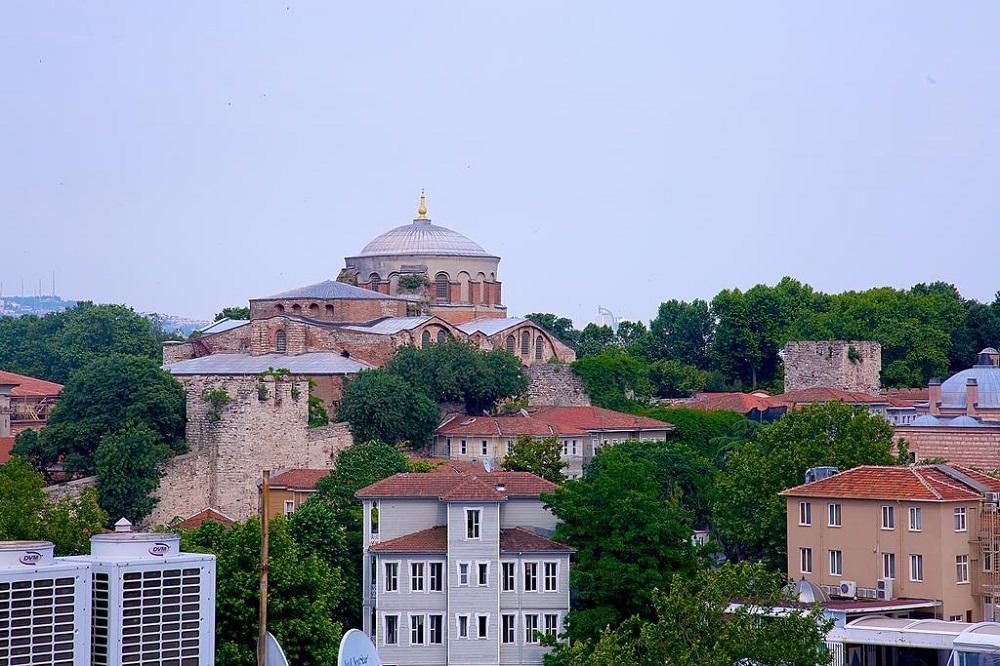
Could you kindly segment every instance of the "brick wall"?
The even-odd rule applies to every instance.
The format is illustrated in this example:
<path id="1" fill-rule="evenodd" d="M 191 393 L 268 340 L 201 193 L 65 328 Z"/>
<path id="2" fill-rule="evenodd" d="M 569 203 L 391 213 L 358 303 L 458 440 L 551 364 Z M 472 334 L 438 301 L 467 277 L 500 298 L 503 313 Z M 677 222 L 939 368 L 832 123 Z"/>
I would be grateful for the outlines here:
<path id="1" fill-rule="evenodd" d="M 917 461 L 933 458 L 943 458 L 949 462 L 974 467 L 988 471 L 1000 469 L 1000 425 L 984 427 L 912 426 L 900 426 L 895 428 L 895 439 L 905 439 Z"/>
<path id="2" fill-rule="evenodd" d="M 587 406 L 591 404 L 589 397 L 585 391 L 582 380 L 572 372 L 572 368 L 568 365 L 545 364 L 532 366 L 526 369 L 530 380 L 528 391 L 529 406 Z"/>
<path id="3" fill-rule="evenodd" d="M 879 343 L 871 341 L 830 340 L 826 341 L 791 341 L 784 347 L 784 391 L 790 391 L 819 386 L 832 387 L 844 390 L 872 393 L 880 391 L 881 347 Z M 850 358 L 852 347 L 857 357 L 854 361 Z"/>
<path id="4" fill-rule="evenodd" d="M 305 299 L 271 300 L 250 300 L 251 319 L 267 318 L 282 314 L 301 316 L 327 321 L 363 323 L 384 317 L 399 317 L 406 316 L 407 301 L 402 299 L 342 299 L 320 300 Z"/>

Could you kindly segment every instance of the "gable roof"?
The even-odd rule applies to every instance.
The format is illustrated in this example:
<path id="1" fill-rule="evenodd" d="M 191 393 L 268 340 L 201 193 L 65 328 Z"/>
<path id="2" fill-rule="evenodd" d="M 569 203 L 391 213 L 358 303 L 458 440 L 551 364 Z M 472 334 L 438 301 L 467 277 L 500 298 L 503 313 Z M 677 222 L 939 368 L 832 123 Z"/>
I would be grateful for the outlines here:
<path id="1" fill-rule="evenodd" d="M 528 472 L 511 472 L 507 471 L 487 472 L 483 471 L 456 472 L 450 471 L 423 473 L 400 473 L 379 481 L 359 490 L 355 496 L 360 499 L 393 497 L 406 498 L 434 498 L 443 501 L 502 501 L 512 497 L 536 497 L 555 490 L 557 485 Z"/>
<path id="2" fill-rule="evenodd" d="M 290 354 L 274 353 L 255 355 L 239 352 L 221 352 L 165 365 L 162 367 L 172 375 L 256 375 L 273 368 L 287 368 L 291 374 L 312 375 L 331 375 L 354 374 L 373 366 L 358 359 L 345 357 L 335 352 L 308 352 L 300 354 Z"/>
<path id="3" fill-rule="evenodd" d="M 438 428 L 437 434 L 445 435 L 454 434 L 498 436 L 510 436 L 515 437 L 519 435 L 542 436 L 549 436 L 557 434 L 555 430 L 550 424 L 530 416 L 514 415 L 503 416 L 456 416 Z"/>
<path id="4" fill-rule="evenodd" d="M 300 298 L 305 299 L 328 300 L 344 299 L 357 300 L 405 300 L 398 297 L 384 294 L 345 283 L 333 280 L 327 280 L 322 282 L 286 291 L 264 298 L 251 299 L 252 301 L 290 299 Z"/>
<path id="5" fill-rule="evenodd" d="M 448 546 L 447 527 L 442 525 L 433 527 L 375 544 L 368 550 L 378 553 L 446 553 Z M 504 553 L 544 552 L 549 553 L 572 553 L 576 550 L 569 546 L 552 540 L 520 527 L 500 529 L 500 551 Z"/>
<path id="6" fill-rule="evenodd" d="M 176 525 L 175 529 L 185 530 L 197 528 L 206 521 L 214 521 L 226 526 L 232 525 L 234 521 L 231 517 L 211 507 L 207 507 L 201 511 L 187 518 Z"/>
<path id="7" fill-rule="evenodd" d="M 781 492 L 781 496 L 792 497 L 899 500 L 941 502 L 952 501 L 975 500 L 982 498 L 982 491 L 962 480 L 962 476 L 967 477 L 971 482 L 992 492 L 1000 492 L 1000 481 L 974 470 L 956 465 L 924 465 L 920 466 L 860 466 L 815 482 L 799 485 Z"/>
<path id="8" fill-rule="evenodd" d="M 412 330 L 436 318 L 431 316 L 416 316 L 412 317 L 389 317 L 364 324 L 354 324 L 341 326 L 343 328 L 355 331 L 387 335 L 391 335 L 403 331 L 408 331 Z M 442 319 L 441 323 L 446 326 Z"/>
<path id="9" fill-rule="evenodd" d="M 470 335 L 478 332 L 488 337 L 496 334 L 524 323 L 531 323 L 530 320 L 523 318 L 479 318 L 463 324 L 458 325 L 459 330 Z"/>
<path id="10" fill-rule="evenodd" d="M 11 456 L 11 452 L 14 445 L 15 439 L 14 437 L 2 437 L 0 440 L 0 464 L 4 464 L 10 461 Z"/>
<path id="11" fill-rule="evenodd" d="M 508 553 L 533 552 L 553 552 L 568 553 L 577 552 L 573 547 L 552 540 L 521 527 L 500 529 L 500 551 Z"/>
<path id="12" fill-rule="evenodd" d="M 848 391 L 832 387 L 817 386 L 786 392 L 772 397 L 771 401 L 782 404 L 817 403 L 839 401 L 849 404 L 884 404 L 888 402 L 886 398 L 862 392 Z"/>
<path id="13" fill-rule="evenodd" d="M 270 485 L 271 489 L 279 489 L 283 488 L 287 489 L 309 491 L 315 490 L 316 485 L 320 479 L 324 478 L 330 474 L 330 469 L 293 468 L 284 471 L 270 478 Z"/>
<path id="14" fill-rule="evenodd" d="M 711 410 L 731 411 L 743 414 L 747 414 L 755 409 L 763 412 L 772 406 L 772 396 L 758 393 L 726 392 L 699 392 L 690 398 L 671 402 L 670 406 L 675 407 Z"/>
<path id="15" fill-rule="evenodd" d="M 57 395 L 63 390 L 63 385 L 32 377 L 6 371 L 0 370 L 0 384 L 12 384 L 16 385 L 11 391 L 11 397 L 40 397 Z"/>
<path id="16" fill-rule="evenodd" d="M 483 416 L 457 416 L 443 424 L 435 432 L 439 435 L 477 435 L 514 437 L 522 435 L 547 437 L 557 435 L 585 435 L 592 432 L 615 431 L 672 430 L 674 425 L 655 419 L 628 414 L 593 406 L 550 406 L 539 408 L 527 415 Z"/>

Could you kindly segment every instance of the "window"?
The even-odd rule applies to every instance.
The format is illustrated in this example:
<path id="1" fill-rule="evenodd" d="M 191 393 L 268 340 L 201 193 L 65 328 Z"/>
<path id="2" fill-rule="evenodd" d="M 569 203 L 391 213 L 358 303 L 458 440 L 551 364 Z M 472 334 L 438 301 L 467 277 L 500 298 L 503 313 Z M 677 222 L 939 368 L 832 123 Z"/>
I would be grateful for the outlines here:
<path id="1" fill-rule="evenodd" d="M 384 644 L 389 645 L 397 645 L 399 640 L 398 632 L 399 624 L 399 617 L 396 615 L 386 615 L 384 618 Z"/>
<path id="2" fill-rule="evenodd" d="M 488 444 L 487 440 L 482 440 L 481 445 L 481 455 L 486 456 L 488 452 Z"/>
<path id="3" fill-rule="evenodd" d="M 513 335 L 508 335 L 506 340 L 504 341 L 504 345 L 508 351 L 512 354 L 514 353 L 514 346 L 516 343 Z"/>
<path id="4" fill-rule="evenodd" d="M 501 642 L 505 644 L 513 644 L 515 641 L 516 621 L 515 623 L 516 615 L 504 614 L 502 617 L 502 621 Z"/>
<path id="5" fill-rule="evenodd" d="M 458 574 L 459 580 L 458 582 L 459 586 L 469 586 L 469 569 L 470 565 L 466 562 L 458 562 Z"/>
<path id="6" fill-rule="evenodd" d="M 525 592 L 536 592 L 538 589 L 537 583 L 538 567 L 538 562 L 529 562 L 524 564 L 524 581 L 523 583 Z"/>
<path id="7" fill-rule="evenodd" d="M 954 509 L 954 531 L 959 532 L 963 532 L 967 530 L 966 515 L 966 507 L 961 507 Z"/>
<path id="8" fill-rule="evenodd" d="M 544 342 L 542 336 L 537 336 L 535 342 L 535 359 L 540 361 L 543 357 L 544 347 Z"/>
<path id="9" fill-rule="evenodd" d="M 525 632 L 525 644 L 537 644 L 539 641 L 537 634 L 539 625 L 539 618 L 537 614 L 527 614 L 524 616 Z"/>
<path id="10" fill-rule="evenodd" d="M 469 615 L 457 615 L 457 636 L 461 639 L 469 639 Z"/>
<path id="11" fill-rule="evenodd" d="M 921 554 L 910 554 L 910 580 L 914 582 L 923 582 L 923 559 Z"/>
<path id="12" fill-rule="evenodd" d="M 842 551 L 838 550 L 829 550 L 829 571 L 831 575 L 841 576 L 843 571 Z"/>
<path id="13" fill-rule="evenodd" d="M 429 621 L 429 644 L 443 644 L 443 615 L 430 615 L 428 619 Z"/>
<path id="14" fill-rule="evenodd" d="M 449 278 L 448 274 L 443 272 L 437 274 L 435 277 L 435 297 L 439 300 L 449 300 Z"/>
<path id="15" fill-rule="evenodd" d="M 520 352 L 522 356 L 528 356 L 530 349 L 530 341 L 531 339 L 529 331 L 522 331 L 521 335 L 521 339 Z"/>
<path id="16" fill-rule="evenodd" d="M 333 318 L 334 314 L 334 305 L 332 304 L 327 304 L 325 307 L 325 311 L 327 316 L 331 318 Z"/>
<path id="17" fill-rule="evenodd" d="M 297 314 L 296 315 L 301 313 L 301 305 L 297 304 L 293 304 L 292 309 L 293 314 Z"/>
<path id="18" fill-rule="evenodd" d="M 841 527 L 841 503 L 830 503 L 828 506 L 828 526 L 833 527 Z"/>
<path id="19" fill-rule="evenodd" d="M 291 500 L 284 500 L 284 514 L 286 517 L 291 515 L 295 510 L 295 502 Z"/>
<path id="20" fill-rule="evenodd" d="M 316 317 L 319 313 L 319 305 L 315 303 L 309 304 L 309 310 L 310 316 Z"/>
<path id="21" fill-rule="evenodd" d="M 287 337 L 285 331 L 278 330 L 275 336 L 275 348 L 277 353 L 286 353 L 287 349 Z"/>
<path id="22" fill-rule="evenodd" d="M 489 615 L 476 615 L 477 625 L 477 639 L 484 639 L 488 638 L 488 631 Z"/>
<path id="23" fill-rule="evenodd" d="M 421 346 L 426 347 L 430 344 L 431 340 L 431 335 L 429 331 L 425 329 L 421 335 Z"/>
<path id="24" fill-rule="evenodd" d="M 547 592 L 553 592 L 557 591 L 558 583 L 558 567 L 556 562 L 545 562 L 543 569 L 544 574 L 543 579 L 543 589 Z"/>
<path id="25" fill-rule="evenodd" d="M 410 584 L 410 590 L 414 592 L 424 591 L 424 563 L 420 562 L 412 562 L 410 565 L 411 569 Z"/>
<path id="26" fill-rule="evenodd" d="M 379 531 L 379 506 L 378 502 L 373 502 L 370 512 L 369 518 L 371 535 L 377 535 Z"/>
<path id="27" fill-rule="evenodd" d="M 438 343 L 443 343 L 446 341 L 447 337 L 446 331 L 442 329 L 437 331 L 436 339 Z"/>
<path id="28" fill-rule="evenodd" d="M 410 625 L 410 645 L 423 645 L 425 641 L 425 617 L 422 615 L 409 615 Z"/>
<path id="29" fill-rule="evenodd" d="M 378 273 L 372 273 L 369 278 L 370 286 L 372 290 L 378 291 L 381 281 L 380 277 Z"/>
<path id="30" fill-rule="evenodd" d="M 812 548 L 800 548 L 800 573 L 812 573 L 813 569 L 812 554 Z"/>
<path id="31" fill-rule="evenodd" d="M 399 562 L 386 562 L 385 567 L 384 588 L 386 592 L 393 592 L 398 591 L 398 576 Z"/>
<path id="32" fill-rule="evenodd" d="M 949 616 L 949 621 L 954 622 L 961 622 L 963 618 L 962 619 L 962 615 L 958 614 L 960 615 L 953 615 Z"/>
<path id="33" fill-rule="evenodd" d="M 884 578 L 895 579 L 896 575 L 896 568 L 895 553 L 882 553 L 882 577 Z"/>
<path id="34" fill-rule="evenodd" d="M 480 586 L 484 586 L 488 585 L 489 569 L 489 562 L 477 562 L 477 584 Z"/>
<path id="35" fill-rule="evenodd" d="M 285 310 L 285 307 L 281 304 L 277 304 L 275 307 L 275 312 L 279 314 L 283 314 Z"/>
<path id="36" fill-rule="evenodd" d="M 512 440 L 507 440 L 505 443 L 505 449 L 504 451 L 505 455 L 509 455 L 512 445 Z"/>
<path id="37" fill-rule="evenodd" d="M 558 632 L 558 615 L 553 613 L 548 613 L 544 615 L 544 634 L 547 636 L 556 636 Z"/>
<path id="38" fill-rule="evenodd" d="M 569 441 L 564 439 L 563 444 L 562 455 L 566 457 L 569 453 Z"/>
<path id="39" fill-rule="evenodd" d="M 466 509 L 466 522 L 467 530 L 466 539 L 480 539 L 480 531 L 481 509 Z"/>
<path id="40" fill-rule="evenodd" d="M 807 526 L 811 525 L 811 502 L 799 502 L 799 525 Z"/>
<path id="41" fill-rule="evenodd" d="M 917 532 L 922 531 L 922 509 L 919 507 L 909 507 L 909 530 Z"/>
<path id="42" fill-rule="evenodd" d="M 982 555 L 983 571 L 990 572 L 994 571 L 995 564 L 1000 558 L 1000 542 L 994 541 L 991 543 L 983 543 L 982 550 Z"/>
<path id="43" fill-rule="evenodd" d="M 515 590 L 515 562 L 502 562 L 502 591 L 511 592 Z"/>
<path id="44" fill-rule="evenodd" d="M 465 439 L 461 439 L 463 440 L 460 440 L 460 452 L 463 456 L 467 454 L 467 443 Z"/>
<path id="45" fill-rule="evenodd" d="M 969 582 L 968 555 L 960 555 L 955 557 L 956 567 L 956 581 L 959 583 L 965 583 Z"/>
<path id="46" fill-rule="evenodd" d="M 894 529 L 894 506 L 884 505 L 881 507 L 882 519 L 881 528 L 885 530 L 890 530 Z"/>
<path id="47" fill-rule="evenodd" d="M 430 591 L 443 591 L 443 563 L 437 562 L 429 563 L 429 587 Z"/>

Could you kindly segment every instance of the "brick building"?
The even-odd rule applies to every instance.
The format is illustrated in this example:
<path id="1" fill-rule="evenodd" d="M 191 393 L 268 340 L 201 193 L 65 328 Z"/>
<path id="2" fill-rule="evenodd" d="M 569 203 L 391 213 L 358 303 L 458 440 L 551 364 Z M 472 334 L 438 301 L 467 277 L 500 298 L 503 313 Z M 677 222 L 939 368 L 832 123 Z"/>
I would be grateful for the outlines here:
<path id="1" fill-rule="evenodd" d="M 37 430 L 43 428 L 63 386 L 58 384 L 10 372 L 0 371 L 0 464 L 6 463 L 10 458 L 16 436 L 20 432 L 27 429 Z"/>

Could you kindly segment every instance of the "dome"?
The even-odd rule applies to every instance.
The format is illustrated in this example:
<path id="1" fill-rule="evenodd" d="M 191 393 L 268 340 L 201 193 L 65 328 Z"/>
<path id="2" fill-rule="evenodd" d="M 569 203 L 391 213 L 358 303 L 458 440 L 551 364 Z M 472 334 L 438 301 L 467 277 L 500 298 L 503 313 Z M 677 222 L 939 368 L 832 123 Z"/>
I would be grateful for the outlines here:
<path id="1" fill-rule="evenodd" d="M 941 386 L 941 401 L 943 407 L 966 408 L 967 385 L 969 379 L 975 379 L 978 386 L 978 404 L 980 408 L 1000 408 L 1000 367 L 984 365 L 978 365 L 959 372 L 945 380 Z"/>
<path id="2" fill-rule="evenodd" d="M 910 425 L 915 426 L 930 426 L 941 425 L 941 420 L 931 414 L 925 414 L 914 419 Z"/>
<path id="3" fill-rule="evenodd" d="M 415 255 L 444 256 L 468 256 L 487 257 L 491 256 L 479 245 L 465 236 L 448 228 L 432 224 L 429 220 L 417 219 L 412 223 L 394 228 L 377 237 L 366 245 L 357 256 L 363 257 L 380 256 Z"/>
<path id="4" fill-rule="evenodd" d="M 977 419 L 967 415 L 964 415 L 953 418 L 946 424 L 950 426 L 977 427 L 984 425 Z"/>
<path id="5" fill-rule="evenodd" d="M 821 603 L 829 601 L 829 597 L 821 587 L 803 578 L 798 581 L 791 581 L 785 590 L 793 597 L 797 599 L 800 603 L 809 604 Z"/>

